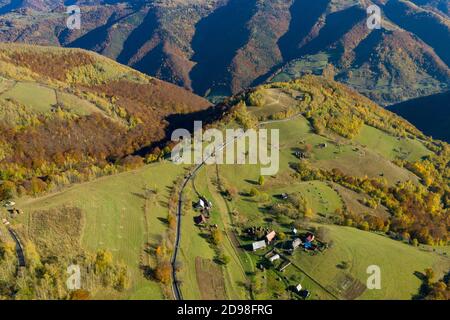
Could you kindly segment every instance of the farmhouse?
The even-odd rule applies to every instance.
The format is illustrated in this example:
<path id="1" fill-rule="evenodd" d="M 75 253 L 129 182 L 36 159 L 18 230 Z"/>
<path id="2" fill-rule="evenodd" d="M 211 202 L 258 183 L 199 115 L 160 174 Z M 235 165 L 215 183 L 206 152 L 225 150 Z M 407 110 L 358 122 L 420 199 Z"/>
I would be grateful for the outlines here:
<path id="1" fill-rule="evenodd" d="M 276 232 L 274 231 L 269 232 L 266 236 L 266 240 L 269 245 L 273 240 L 274 240 L 276 236 Z"/>
<path id="2" fill-rule="evenodd" d="M 300 292 L 302 289 L 302 285 L 300 284 L 298 284 L 295 289 L 296 289 L 296 292 L 299 293 L 300 293 Z"/>
<path id="3" fill-rule="evenodd" d="M 315 237 L 312 233 L 308 233 L 305 238 L 305 240 L 304 245 L 303 243 L 305 249 L 312 249 L 313 247 L 312 241 L 313 242 L 315 238 Z"/>
<path id="4" fill-rule="evenodd" d="M 204 209 L 205 209 L 205 202 L 201 199 L 200 198 L 197 204 L 196 203 L 197 208 Z"/>
<path id="5" fill-rule="evenodd" d="M 291 249 L 294 250 L 299 247 L 302 243 L 301 239 L 299 238 L 297 238 L 293 240 L 291 244 Z"/>
<path id="6" fill-rule="evenodd" d="M 299 159 L 304 159 L 308 158 L 308 154 L 304 152 L 297 151 L 293 154 Z"/>
<path id="7" fill-rule="evenodd" d="M 201 196 L 199 200 L 199 203 L 201 200 L 203 204 L 203 208 L 207 210 L 213 209 L 212 208 L 212 203 L 203 196 Z"/>
<path id="8" fill-rule="evenodd" d="M 266 242 L 264 240 L 260 240 L 262 241 L 259 241 L 252 243 L 252 247 L 253 251 L 258 251 L 256 250 L 262 249 L 266 247 Z"/>
<path id="9" fill-rule="evenodd" d="M 6 201 L 4 205 L 6 207 L 14 207 L 16 203 L 13 201 Z"/>
<path id="10" fill-rule="evenodd" d="M 315 236 L 311 233 L 309 233 L 306 235 L 305 242 L 313 242 L 315 240 Z"/>

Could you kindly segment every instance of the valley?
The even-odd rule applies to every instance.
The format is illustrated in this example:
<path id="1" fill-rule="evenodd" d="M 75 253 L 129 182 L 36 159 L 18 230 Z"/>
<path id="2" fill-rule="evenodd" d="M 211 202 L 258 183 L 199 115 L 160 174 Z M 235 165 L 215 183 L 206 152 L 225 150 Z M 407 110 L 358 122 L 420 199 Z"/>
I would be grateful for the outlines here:
<path id="1" fill-rule="evenodd" d="M 444 0 L 169 0 L 73 0 L 0 0 L 0 300 L 187 300 L 288 301 L 301 305 L 304 300 L 450 300 L 450 157 L 449 132 L 450 36 L 449 3 Z M 66 25 L 66 6 L 77 5 L 81 11 L 81 28 L 70 30 Z M 367 7 L 372 4 L 381 8 L 381 28 L 369 29 Z M 192 309 L 186 303 L 180 312 L 210 314 L 214 309 Z"/>

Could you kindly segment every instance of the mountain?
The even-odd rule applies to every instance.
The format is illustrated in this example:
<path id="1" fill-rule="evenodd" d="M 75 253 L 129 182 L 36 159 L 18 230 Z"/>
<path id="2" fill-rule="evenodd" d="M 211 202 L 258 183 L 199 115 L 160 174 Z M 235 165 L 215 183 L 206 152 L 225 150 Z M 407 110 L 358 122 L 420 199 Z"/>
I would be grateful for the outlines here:
<path id="1" fill-rule="evenodd" d="M 450 91 L 446 91 L 448 92 L 414 99 L 401 103 L 390 106 L 387 108 L 406 119 L 426 134 L 435 138 L 450 142 Z"/>
<path id="2" fill-rule="evenodd" d="M 95 176 L 111 173 L 123 167 L 138 165 L 143 160 L 135 155 L 145 156 L 153 151 L 155 159 L 162 155 L 158 148 L 163 145 L 172 126 L 180 126 L 179 122 L 207 110 L 211 106 L 208 101 L 172 84 L 147 76 L 102 56 L 79 49 L 68 49 L 12 44 L 0 44 L 0 169 L 2 180 L 10 180 L 27 193 L 36 193 L 35 188 L 49 190 L 60 184 L 89 179 Z"/>
<path id="3" fill-rule="evenodd" d="M 82 29 L 70 31 L 65 27 L 66 16 L 61 1 L 43 1 L 24 1 L 15 6 L 7 5 L 0 8 L 0 41 L 20 42 L 83 48 L 95 51 L 145 73 L 179 85 L 211 99 L 227 96 L 266 81 L 288 80 L 306 74 L 325 74 L 352 87 L 382 105 L 389 105 L 409 99 L 447 91 L 450 83 L 450 21 L 447 1 L 435 0 L 404 1 L 400 0 L 373 1 L 341 0 L 263 0 L 129 1 L 70 1 L 82 7 Z M 372 2 L 380 6 L 383 18 L 382 29 L 369 30 L 366 25 L 367 16 L 366 9 Z"/>

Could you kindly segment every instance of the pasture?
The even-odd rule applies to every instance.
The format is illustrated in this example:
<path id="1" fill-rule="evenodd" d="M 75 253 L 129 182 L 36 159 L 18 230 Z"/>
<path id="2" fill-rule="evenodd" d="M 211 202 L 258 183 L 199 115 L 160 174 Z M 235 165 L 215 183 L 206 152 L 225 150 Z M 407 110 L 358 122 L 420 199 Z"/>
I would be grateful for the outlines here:
<path id="1" fill-rule="evenodd" d="M 140 169 L 98 179 L 94 181 L 73 186 L 59 193 L 52 194 L 37 198 L 25 198 L 18 200 L 18 206 L 23 209 L 26 214 L 31 214 L 35 211 L 48 210 L 66 205 L 72 207 L 80 208 L 83 212 L 85 224 L 81 238 L 81 243 L 84 249 L 94 252 L 100 249 L 106 249 L 112 252 L 116 260 L 124 262 L 128 267 L 131 274 L 131 288 L 118 296 L 114 293 L 104 292 L 105 296 L 95 297 L 102 298 L 159 299 L 163 297 L 160 287 L 157 283 L 144 278 L 140 265 L 146 243 L 156 243 L 166 230 L 167 204 L 171 186 L 176 178 L 184 172 L 183 167 L 164 162 L 146 166 Z M 156 196 L 146 200 L 144 193 L 146 189 L 156 190 Z M 29 219 L 22 216 L 22 223 L 27 224 Z M 147 201 L 148 209 L 144 210 Z"/>

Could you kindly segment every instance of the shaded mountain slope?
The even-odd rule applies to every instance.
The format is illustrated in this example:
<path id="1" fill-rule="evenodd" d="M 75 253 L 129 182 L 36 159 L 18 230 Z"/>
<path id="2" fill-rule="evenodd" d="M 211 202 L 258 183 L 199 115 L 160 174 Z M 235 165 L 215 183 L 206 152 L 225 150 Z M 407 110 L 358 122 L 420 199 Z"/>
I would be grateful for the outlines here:
<path id="1" fill-rule="evenodd" d="M 450 142 L 450 91 L 430 96 L 423 97 L 411 100 L 387 107 L 388 109 L 396 113 L 409 121 L 429 136 Z"/>
<path id="2" fill-rule="evenodd" d="M 308 73 L 325 74 L 349 85 L 382 105 L 388 105 L 421 96 L 430 95 L 448 90 L 450 82 L 449 60 L 450 24 L 448 13 L 448 2 L 439 0 L 402 1 L 398 0 L 374 1 L 381 7 L 383 21 L 381 30 L 369 30 L 366 25 L 368 1 L 346 0 L 283 0 L 244 1 L 239 0 L 153 1 L 70 1 L 82 5 L 82 29 L 70 31 L 65 28 L 66 15 L 61 1 L 48 1 L 42 10 L 35 2 L 24 2 L 14 8 L 6 6 L 0 18 L 0 41 L 79 47 L 95 51 L 143 72 L 184 87 L 212 99 L 217 99 L 269 80 L 288 80 Z"/>

